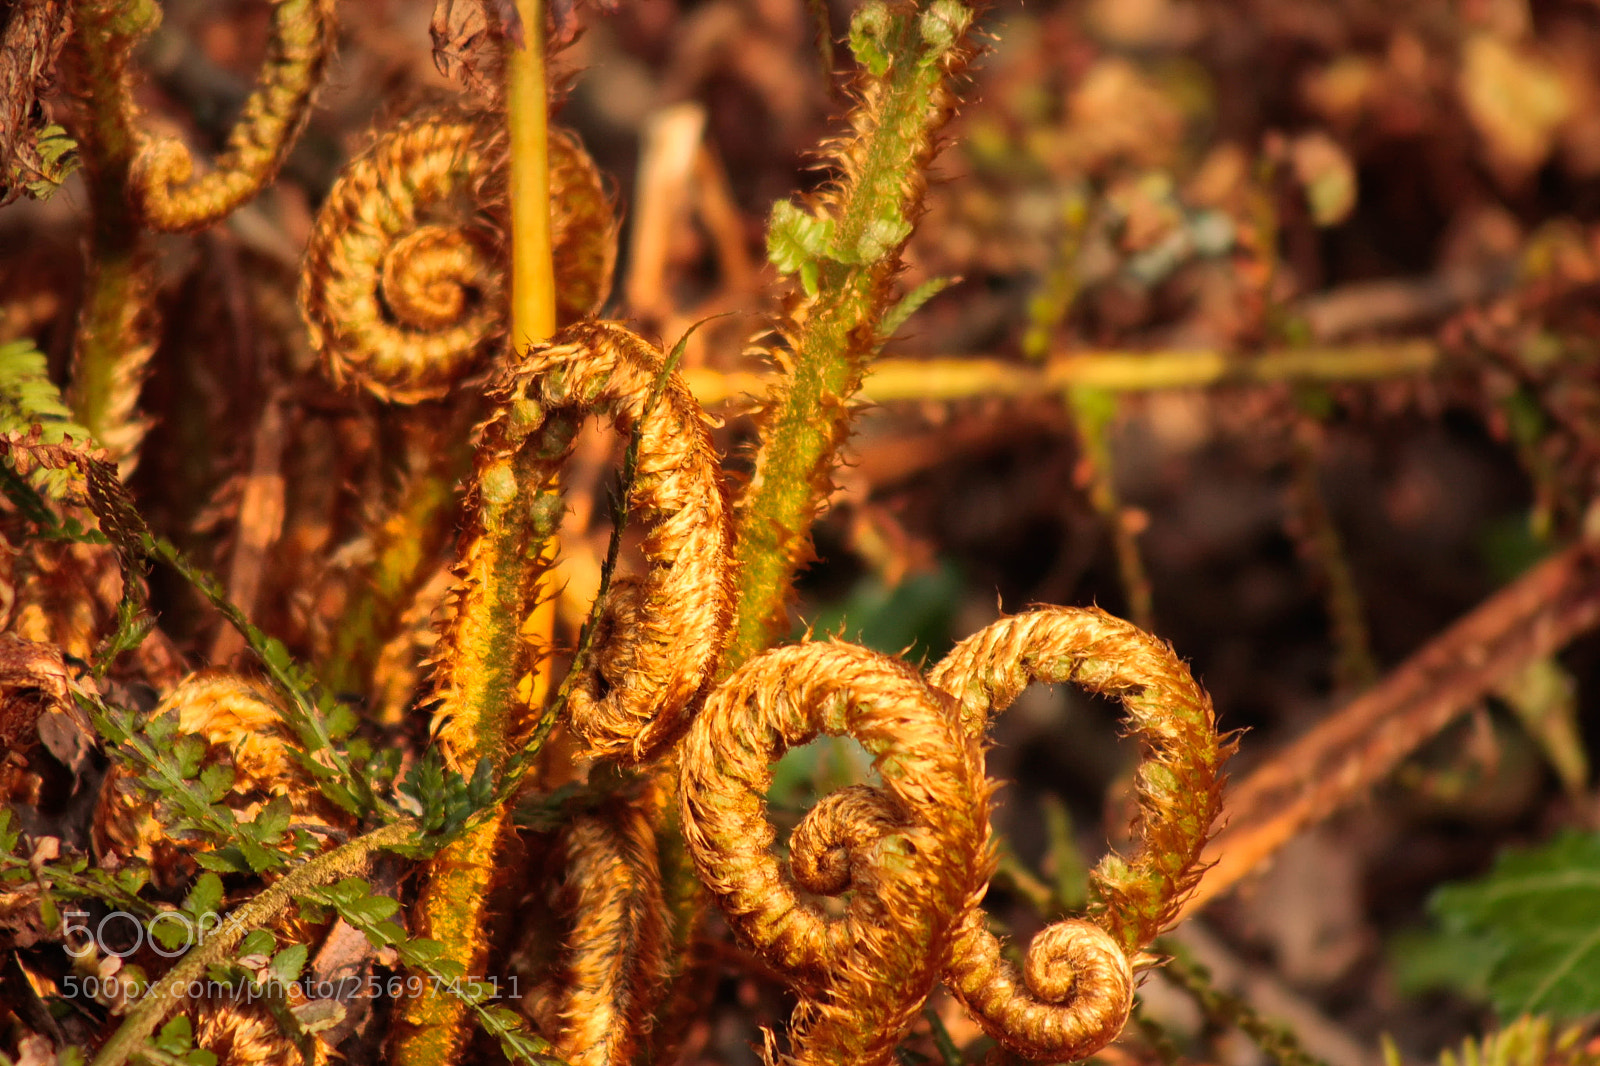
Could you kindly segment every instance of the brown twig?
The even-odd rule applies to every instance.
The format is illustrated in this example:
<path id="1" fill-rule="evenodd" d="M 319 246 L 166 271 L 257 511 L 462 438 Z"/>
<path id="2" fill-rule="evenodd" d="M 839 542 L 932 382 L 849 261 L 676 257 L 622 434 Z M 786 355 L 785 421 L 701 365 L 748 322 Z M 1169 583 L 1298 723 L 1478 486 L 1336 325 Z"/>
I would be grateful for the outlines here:
<path id="1" fill-rule="evenodd" d="M 279 386 L 267 400 L 253 435 L 250 469 L 245 476 L 239 507 L 237 536 L 229 567 L 227 587 L 230 600 L 251 616 L 255 614 L 270 552 L 283 532 L 286 507 L 286 481 L 283 469 L 283 458 L 289 433 L 286 389 Z M 224 663 L 245 649 L 245 642 L 234 627 L 224 625 L 213 639 L 209 662 Z"/>
<path id="2" fill-rule="evenodd" d="M 1593 544 L 1582 543 L 1564 550 L 1500 591 L 1404 662 L 1377 685 L 1281 751 L 1242 782 L 1228 800 L 1226 829 L 1213 840 L 1202 857 L 1212 864 L 1185 907 L 1188 915 L 1229 889 L 1296 834 L 1362 796 L 1422 744 L 1532 660 L 1548 656 L 1600 622 L 1600 555 Z"/>

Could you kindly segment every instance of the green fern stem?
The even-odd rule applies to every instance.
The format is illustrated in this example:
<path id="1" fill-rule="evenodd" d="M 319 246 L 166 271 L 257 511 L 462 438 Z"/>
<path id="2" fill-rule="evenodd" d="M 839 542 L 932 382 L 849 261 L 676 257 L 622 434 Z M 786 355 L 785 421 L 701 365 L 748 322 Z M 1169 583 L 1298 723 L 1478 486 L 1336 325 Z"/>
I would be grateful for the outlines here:
<path id="1" fill-rule="evenodd" d="M 936 148 L 936 136 L 953 106 L 948 84 L 966 62 L 972 10 L 954 0 L 937 0 L 927 5 L 869 3 L 856 14 L 849 38 L 863 70 L 848 130 L 831 151 L 841 178 L 807 210 L 784 201 L 776 206 L 769 229 L 769 256 L 779 269 L 798 278 L 803 290 L 783 331 L 792 371 L 768 400 L 754 475 L 739 515 L 735 554 L 738 588 L 734 635 L 723 668 L 730 672 L 781 635 L 793 576 L 810 555 L 809 528 L 832 489 L 831 473 L 849 432 L 850 402 L 859 389 L 869 361 L 879 350 L 901 252 L 922 204 L 923 173 Z"/>
<path id="2" fill-rule="evenodd" d="M 567 412 L 554 412 L 541 426 L 536 440 L 512 452 L 491 455 L 478 469 L 475 493 L 481 533 L 468 548 L 462 568 L 462 589 L 451 628 L 443 644 L 438 682 L 443 698 L 436 715 L 446 747 L 468 774 L 478 759 L 491 758 L 498 774 L 529 714 L 528 699 L 518 688 L 539 653 L 521 633 L 549 562 L 541 549 L 556 535 L 565 506 L 553 478 L 576 433 L 578 421 Z M 503 810 L 434 857 L 416 909 L 423 935 L 444 944 L 444 958 L 460 963 L 468 973 L 480 973 L 487 944 L 483 929 L 485 903 L 497 869 L 495 854 L 507 824 Z M 412 1028 L 398 1048 L 395 1062 L 435 1065 L 452 1060 L 465 1036 L 465 1006 L 449 995 L 429 991 L 409 1006 L 405 1018 Z"/>
<path id="3" fill-rule="evenodd" d="M 146 238 L 128 198 L 130 171 L 138 146 L 135 106 L 132 101 L 129 59 L 137 43 L 158 25 L 161 13 L 152 0 L 81 0 L 73 5 L 73 35 L 68 45 L 74 92 L 82 101 L 80 118 L 74 131 L 82 152 L 92 214 L 84 297 L 77 320 L 69 401 L 75 416 L 128 474 L 146 426 L 135 411 L 144 368 L 154 351 L 153 264 Z"/>

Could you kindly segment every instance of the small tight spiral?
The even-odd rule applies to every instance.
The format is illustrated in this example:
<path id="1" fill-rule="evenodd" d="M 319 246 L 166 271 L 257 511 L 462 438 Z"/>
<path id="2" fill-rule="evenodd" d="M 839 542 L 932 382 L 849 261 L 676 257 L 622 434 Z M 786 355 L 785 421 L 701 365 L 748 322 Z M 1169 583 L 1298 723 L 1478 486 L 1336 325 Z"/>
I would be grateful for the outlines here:
<path id="1" fill-rule="evenodd" d="M 355 382 L 384 401 L 411 403 L 442 396 L 463 378 L 481 369 L 482 357 L 506 337 L 506 259 L 497 203 L 503 198 L 506 140 L 498 117 L 441 110 L 415 114 L 385 132 L 343 170 L 319 213 L 302 272 L 301 303 L 312 343 L 335 383 Z M 549 141 L 558 320 L 567 324 L 591 313 L 609 290 L 615 243 L 614 212 L 597 170 L 571 133 L 552 129 Z"/>

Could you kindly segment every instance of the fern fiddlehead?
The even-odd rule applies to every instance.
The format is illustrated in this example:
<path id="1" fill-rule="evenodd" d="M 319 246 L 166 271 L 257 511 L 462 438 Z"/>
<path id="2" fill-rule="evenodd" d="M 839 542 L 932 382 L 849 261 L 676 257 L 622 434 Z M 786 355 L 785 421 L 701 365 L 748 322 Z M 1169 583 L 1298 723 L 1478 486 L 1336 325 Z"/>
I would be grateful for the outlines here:
<path id="1" fill-rule="evenodd" d="M 1030 683 L 1073 683 L 1095 693 L 1120 699 L 1127 713 L 1129 731 L 1138 737 L 1146 750 L 1134 780 L 1138 811 L 1133 829 L 1141 849 L 1131 861 L 1110 854 L 1093 872 L 1091 912 L 1127 953 L 1139 952 L 1170 922 L 1202 873 L 1198 856 L 1220 811 L 1224 763 L 1235 745 L 1232 737 L 1218 734 L 1210 699 L 1168 645 L 1125 621 L 1094 608 L 1042 608 L 1001 620 L 962 642 L 929 672 L 930 683 L 956 697 L 967 732 L 980 736 L 992 716 L 1005 708 Z"/>
<path id="2" fill-rule="evenodd" d="M 681 752 L 680 802 L 684 833 L 701 879 L 741 937 L 793 982 L 802 995 L 792 1026 L 792 1060 L 798 1063 L 886 1063 L 949 959 L 957 922 L 975 903 L 992 862 L 987 846 L 988 789 L 976 740 L 963 734 L 947 702 L 904 663 L 851 645 L 814 643 L 774 649 L 748 662 L 719 685 L 686 737 Z M 881 789 L 853 788 L 826 798 L 795 831 L 787 868 L 771 851 L 777 835 L 764 810 L 772 763 L 787 749 L 822 734 L 854 736 L 873 756 L 884 783 Z M 853 891 L 842 918 L 834 918 L 799 890 L 838 891 L 848 886 Z"/>
<path id="3" fill-rule="evenodd" d="M 633 428 L 640 456 L 628 506 L 643 515 L 646 531 L 642 549 L 649 569 L 636 584 L 618 584 L 602 616 L 610 637 L 599 642 L 589 670 L 570 687 L 569 724 L 594 753 L 627 762 L 653 758 L 680 735 L 714 672 L 731 612 L 726 559 L 729 521 L 718 468 L 699 406 L 676 373 L 662 379 L 664 357 L 660 350 L 617 324 L 588 321 L 566 329 L 549 344 L 533 346 L 489 388 L 497 412 L 484 427 L 468 510 L 475 516 L 459 547 L 458 586 L 436 657 L 434 728 L 449 758 L 488 757 L 504 768 L 508 751 L 523 745 L 516 769 L 526 768 L 551 719 L 536 717 L 520 684 L 538 653 L 520 634 L 542 576 L 543 544 L 556 532 L 564 505 L 555 481 L 583 417 L 593 410 Z M 440 891 L 482 893 L 492 877 L 491 856 L 479 852 L 448 877 L 434 879 Z M 461 921 L 463 915 L 434 906 L 423 909 L 436 922 Z M 474 944 L 461 930 L 437 927 L 431 936 Z"/>
<path id="4" fill-rule="evenodd" d="M 932 977 L 886 944 L 916 944 L 990 1035 L 1014 1052 L 1033 1058 L 1082 1059 L 1116 1038 L 1128 1019 L 1140 952 L 1171 918 L 1199 875 L 1198 856 L 1220 807 L 1221 767 L 1232 742 L 1217 735 L 1209 701 L 1168 647 L 1131 625 L 1096 610 L 1043 609 L 998 622 L 961 644 L 922 681 L 897 661 L 844 644 L 804 644 L 767 652 L 737 670 L 714 692 L 681 748 L 680 800 L 685 834 L 700 876 L 738 934 L 791 980 L 802 997 L 793 1022 L 794 1062 L 883 1062 L 931 986 Z M 1122 700 L 1147 752 L 1137 774 L 1139 852 L 1130 862 L 1112 854 L 1095 870 L 1092 920 L 1059 921 L 1033 939 L 1021 974 L 1004 956 L 979 907 L 993 863 L 989 845 L 988 796 L 979 745 L 989 720 L 1032 681 L 1069 682 Z M 884 787 L 855 786 L 825 797 L 790 836 L 787 866 L 771 853 L 776 836 L 762 799 L 778 755 L 821 732 L 854 735 L 874 756 Z M 850 895 L 842 919 L 831 918 L 801 892 Z"/>
<path id="5" fill-rule="evenodd" d="M 1210 700 L 1168 646 L 1134 626 L 1096 609 L 1044 608 L 1001 620 L 962 642 L 928 674 L 931 685 L 956 697 L 966 734 L 982 737 L 989 721 L 1032 682 L 1074 683 L 1092 692 L 1120 699 L 1146 752 L 1136 775 L 1138 853 L 1131 861 L 1109 854 L 1092 873 L 1092 922 L 1068 920 L 1050 927 L 1030 944 L 1026 973 L 1019 978 L 982 922 L 972 919 L 963 927 L 947 980 L 989 1033 L 1016 1052 L 1037 1057 L 1081 1058 L 1116 1036 L 1131 1010 L 1132 978 L 1130 964 L 1172 918 L 1202 872 L 1198 856 L 1221 809 L 1222 764 L 1232 749 L 1232 740 L 1218 735 Z"/>
<path id="6" fill-rule="evenodd" d="M 411 117 L 385 132 L 346 168 L 326 199 L 308 247 L 300 296 L 312 341 L 333 381 L 355 383 L 384 400 L 408 403 L 441 396 L 466 375 L 481 369 L 482 356 L 506 338 L 505 258 L 495 204 L 503 184 L 505 143 L 496 121 L 449 111 L 429 111 Z M 559 130 L 550 140 L 557 209 L 553 218 L 559 320 L 568 324 L 592 312 L 609 289 L 615 228 L 611 205 L 595 168 L 572 135 Z"/>
<path id="7" fill-rule="evenodd" d="M 654 391 L 664 358 L 659 349 L 614 322 L 583 322 L 562 332 L 550 344 L 533 346 L 489 391 L 500 409 L 486 425 L 475 489 L 485 535 L 500 536 L 500 523 L 515 516 L 538 524 L 540 536 L 551 534 L 563 508 L 554 481 L 583 413 L 599 410 L 632 427 L 639 440 L 639 469 L 628 506 L 642 514 L 648 527 L 642 549 L 650 568 L 638 584 L 618 584 L 603 615 L 609 633 L 588 673 L 573 687 L 568 710 L 573 728 L 597 754 L 637 761 L 652 758 L 679 736 L 715 668 L 731 610 L 726 561 L 729 521 L 720 476 L 700 408 L 680 378 L 671 374 L 657 398 Z M 517 582 L 527 584 L 532 540 L 502 552 L 470 534 L 462 550 L 462 584 L 437 678 L 441 701 L 436 717 L 446 740 L 465 730 L 477 732 L 493 709 L 475 697 L 485 672 L 505 668 L 482 660 L 476 626 L 516 627 L 529 604 L 502 603 L 507 613 L 491 620 L 477 602 L 514 570 Z M 508 740 L 514 731 L 493 725 L 491 731 Z"/>

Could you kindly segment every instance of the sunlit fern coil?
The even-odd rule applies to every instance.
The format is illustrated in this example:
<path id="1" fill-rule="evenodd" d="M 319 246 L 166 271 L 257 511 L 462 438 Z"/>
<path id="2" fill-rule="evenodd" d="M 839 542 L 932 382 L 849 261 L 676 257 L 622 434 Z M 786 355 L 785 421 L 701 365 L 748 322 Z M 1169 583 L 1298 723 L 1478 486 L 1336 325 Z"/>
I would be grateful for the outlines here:
<path id="1" fill-rule="evenodd" d="M 506 141 L 497 116 L 434 111 L 411 116 L 385 132 L 346 167 L 322 206 L 308 247 L 301 282 L 301 301 L 311 341 L 335 383 L 355 382 L 384 400 L 411 403 L 444 395 L 457 382 L 480 369 L 482 356 L 506 336 L 505 278 L 508 271 L 497 202 L 503 198 Z M 572 134 L 553 130 L 550 139 L 553 257 L 557 276 L 558 320 L 568 323 L 593 312 L 608 292 L 615 253 L 615 213 L 596 169 Z"/>
<path id="2" fill-rule="evenodd" d="M 212 170 L 197 177 L 192 152 L 180 141 L 166 137 L 143 145 L 130 174 L 130 190 L 141 221 L 154 229 L 171 232 L 197 229 L 217 222 L 257 194 L 277 173 L 309 116 L 311 101 L 336 42 L 335 0 L 275 0 L 271 32 L 259 79 Z"/>
<path id="3" fill-rule="evenodd" d="M 1130 861 L 1110 854 L 1093 871 L 1091 914 L 1129 954 L 1138 953 L 1173 919 L 1203 871 L 1198 859 L 1220 812 L 1224 764 L 1234 747 L 1233 737 L 1218 734 L 1211 700 L 1167 644 L 1127 622 L 1094 608 L 1043 608 L 1001 620 L 960 643 L 928 673 L 931 684 L 956 696 L 968 734 L 981 737 L 991 717 L 1006 707 L 1031 682 L 1068 683 L 1123 702 L 1129 732 L 1140 740 L 1143 754 L 1134 779 L 1138 811 L 1132 830 L 1139 849 Z"/>
<path id="4" fill-rule="evenodd" d="M 977 903 L 992 865 L 987 828 L 989 792 L 976 739 L 964 735 L 946 698 L 898 660 L 844 643 L 813 643 L 774 649 L 746 663 L 716 688 L 680 748 L 680 801 L 684 834 L 700 877 L 738 935 L 793 982 L 801 997 L 791 1028 L 792 1062 L 886 1064 L 950 958 L 956 926 Z M 776 834 L 764 801 L 774 764 L 784 751 L 822 734 L 852 736 L 872 754 L 883 781 L 881 789 L 853 788 L 824 799 L 791 838 L 791 848 L 803 853 L 785 865 L 773 851 Z M 842 918 L 833 916 L 800 889 L 850 888 Z"/>
<path id="5" fill-rule="evenodd" d="M 650 1026 L 662 989 L 661 982 L 666 963 L 667 920 L 653 825 L 656 804 L 650 796 L 631 803 L 618 796 L 595 811 L 578 816 L 563 832 L 567 862 L 566 880 L 573 899 L 574 920 L 558 992 L 556 1045 L 570 1066 L 629 1066 Z"/>
<path id="6" fill-rule="evenodd" d="M 1067 1062 L 1086 1058 L 1117 1038 L 1128 1020 L 1133 1003 L 1134 979 L 1129 958 L 1110 935 L 1091 922 L 1070 919 L 1051 924 L 1029 942 L 1022 973 L 1004 956 L 1000 942 L 987 927 L 983 911 L 970 910 L 959 931 L 946 983 L 990 1035 L 1018 1055 Z"/>
<path id="7" fill-rule="evenodd" d="M 478 211 L 476 191 L 492 167 L 485 153 L 496 150 L 493 128 L 468 117 L 443 113 L 415 115 L 379 136 L 372 146 L 349 163 L 325 200 L 308 246 L 301 284 L 301 299 L 313 347 L 320 351 L 330 376 L 337 382 L 355 381 L 382 398 L 409 403 L 443 394 L 455 380 L 471 370 L 478 354 L 504 332 L 503 264 L 493 223 Z M 453 301 L 461 310 L 441 324 L 437 309 Z M 427 309 L 419 319 L 407 318 L 406 313 L 419 307 Z M 444 287 L 455 287 L 459 296 L 440 295 Z"/>
<path id="8" fill-rule="evenodd" d="M 680 737 L 715 672 L 732 611 L 728 561 L 730 521 L 718 463 L 701 409 L 679 374 L 670 374 L 652 401 L 665 358 L 659 349 L 619 324 L 586 321 L 561 332 L 551 344 L 532 346 L 494 391 L 515 419 L 544 418 L 550 410 L 603 411 L 636 434 L 638 462 L 627 509 L 643 521 L 645 574 L 612 584 L 595 637 L 591 662 L 571 688 L 567 709 L 571 726 L 595 754 L 633 762 L 654 758 Z"/>
<path id="9" fill-rule="evenodd" d="M 1222 766 L 1233 745 L 1217 733 L 1210 700 L 1168 646 L 1130 624 L 1096 609 L 1044 608 L 999 621 L 961 643 L 929 673 L 931 684 L 956 696 L 966 733 L 981 738 L 989 721 L 1032 682 L 1074 683 L 1092 692 L 1122 699 L 1132 733 L 1142 740 L 1145 754 L 1135 777 L 1139 811 L 1133 830 L 1141 849 L 1130 862 L 1112 853 L 1092 874 L 1094 924 L 1075 920 L 1058 923 L 1036 937 L 1028 952 L 1028 972 L 1020 977 L 1001 956 L 998 943 L 975 917 L 964 927 L 947 981 L 988 1032 L 1012 1050 L 1031 1057 L 1082 1058 L 1117 1035 L 1131 1008 L 1130 962 L 1170 920 L 1201 874 L 1198 858 L 1221 807 Z M 1064 1000 L 1060 980 L 1045 980 L 1053 973 L 1068 980 Z"/>

